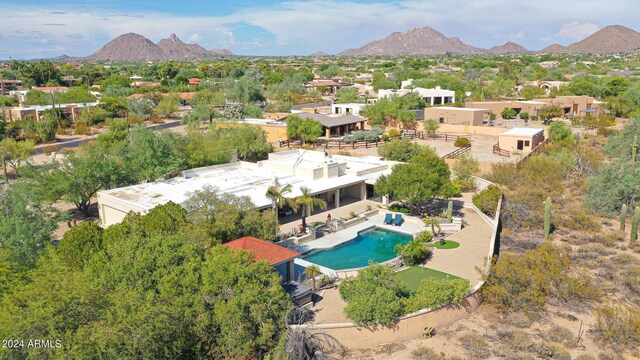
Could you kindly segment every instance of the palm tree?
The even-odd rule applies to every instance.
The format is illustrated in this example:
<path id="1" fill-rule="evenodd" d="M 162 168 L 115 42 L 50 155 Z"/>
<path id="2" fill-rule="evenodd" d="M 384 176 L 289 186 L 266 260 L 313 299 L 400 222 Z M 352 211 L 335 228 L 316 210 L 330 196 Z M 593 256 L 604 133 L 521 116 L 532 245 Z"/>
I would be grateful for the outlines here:
<path id="1" fill-rule="evenodd" d="M 295 198 L 294 198 L 293 202 L 298 206 L 302 208 L 302 224 L 303 228 L 306 228 L 306 221 L 307 211 L 313 212 L 316 207 L 323 209 L 323 210 L 327 208 L 327 203 L 325 200 L 311 196 L 309 187 L 304 186 L 300 186 L 301 195 Z"/>
<path id="2" fill-rule="evenodd" d="M 312 279 L 313 289 L 314 293 L 316 290 L 316 282 L 315 277 L 320 274 L 322 273 L 317 265 L 311 265 L 305 268 L 305 274 L 307 277 Z"/>
<path id="3" fill-rule="evenodd" d="M 280 209 L 287 205 L 291 205 L 293 204 L 287 197 L 286 199 L 286 194 L 291 193 L 292 188 L 291 184 L 281 185 L 276 177 L 272 185 L 268 188 L 265 195 L 272 203 L 272 210 L 274 214 L 276 221 L 276 237 L 279 231 L 278 209 Z"/>

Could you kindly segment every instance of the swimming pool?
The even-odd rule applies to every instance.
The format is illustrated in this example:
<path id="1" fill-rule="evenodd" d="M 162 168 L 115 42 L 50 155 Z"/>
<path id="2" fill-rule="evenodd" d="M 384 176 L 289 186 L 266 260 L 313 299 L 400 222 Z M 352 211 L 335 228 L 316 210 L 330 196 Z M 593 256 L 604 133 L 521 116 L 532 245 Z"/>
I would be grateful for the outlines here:
<path id="1" fill-rule="evenodd" d="M 355 238 L 332 248 L 312 251 L 306 254 L 303 258 L 308 261 L 334 270 L 340 270 L 364 267 L 368 265 L 369 261 L 379 263 L 387 261 L 396 257 L 394 247 L 398 244 L 405 244 L 414 238 L 410 235 L 404 234 L 376 227 L 359 232 Z"/>

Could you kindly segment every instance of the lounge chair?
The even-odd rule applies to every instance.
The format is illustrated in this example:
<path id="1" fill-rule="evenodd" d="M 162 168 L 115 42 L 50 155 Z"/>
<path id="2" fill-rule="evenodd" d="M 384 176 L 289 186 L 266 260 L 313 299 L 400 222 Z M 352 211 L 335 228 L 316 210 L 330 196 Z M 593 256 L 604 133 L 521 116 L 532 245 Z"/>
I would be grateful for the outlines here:
<path id="1" fill-rule="evenodd" d="M 393 225 L 398 226 L 400 226 L 403 222 L 403 218 L 401 214 L 396 214 L 394 219 L 393 221 Z"/>
<path id="2" fill-rule="evenodd" d="M 385 216 L 383 224 L 392 224 L 393 220 L 393 217 L 391 213 L 387 213 Z"/>

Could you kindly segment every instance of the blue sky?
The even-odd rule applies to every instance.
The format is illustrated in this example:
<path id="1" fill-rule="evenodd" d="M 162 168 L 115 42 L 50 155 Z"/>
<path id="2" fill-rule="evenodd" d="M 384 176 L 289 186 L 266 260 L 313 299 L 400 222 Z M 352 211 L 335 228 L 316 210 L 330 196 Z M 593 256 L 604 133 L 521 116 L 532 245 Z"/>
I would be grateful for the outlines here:
<path id="1" fill-rule="evenodd" d="M 456 36 L 466 43 L 480 47 L 487 47 L 513 41 L 536 51 L 552 43 L 568 44 L 579 40 L 607 25 L 618 24 L 639 30 L 637 23 L 640 0 L 603 1 L 599 0 L 540 0 L 536 1 L 492 0 L 467 1 L 463 0 L 410 0 L 392 1 L 314 0 L 308 1 L 244 0 L 228 1 L 194 0 L 172 1 L 126 0 L 48 1 L 35 0 L 11 1 L 0 0 L 0 59 L 23 59 L 58 56 L 64 54 L 75 56 L 89 55 L 113 38 L 127 32 L 140 33 L 155 42 L 175 32 L 184 42 L 197 43 L 207 48 L 226 48 L 239 55 L 304 55 L 317 51 L 335 53 L 350 47 L 359 47 L 370 41 L 382 38 L 393 31 L 405 31 L 415 27 L 430 26 L 449 36 Z"/>

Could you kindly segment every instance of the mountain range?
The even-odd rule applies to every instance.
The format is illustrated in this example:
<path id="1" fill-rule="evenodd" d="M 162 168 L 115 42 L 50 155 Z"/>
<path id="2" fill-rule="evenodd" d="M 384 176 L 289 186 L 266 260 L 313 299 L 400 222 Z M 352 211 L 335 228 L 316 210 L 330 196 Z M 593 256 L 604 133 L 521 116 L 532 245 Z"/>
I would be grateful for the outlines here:
<path id="1" fill-rule="evenodd" d="M 113 61 L 135 61 L 158 60 L 186 60 L 201 59 L 222 56 L 234 56 L 234 54 L 228 50 L 224 49 L 220 50 L 216 49 L 208 50 L 197 44 L 187 44 L 180 40 L 175 34 L 171 34 L 169 38 L 160 40 L 157 44 L 141 35 L 133 33 L 129 33 L 118 36 L 93 54 L 83 59 L 88 60 Z"/>
<path id="2" fill-rule="evenodd" d="M 518 53 L 531 52 L 521 45 L 511 42 L 488 49 L 482 49 L 466 44 L 456 37 L 449 37 L 430 27 L 422 27 L 403 32 L 395 32 L 380 40 L 373 41 L 357 49 L 349 49 L 336 54 L 340 56 L 363 56 L 422 55 L 437 55 L 449 53 L 460 54 L 477 54 L 490 53 L 495 54 Z M 539 51 L 541 53 L 612 53 L 635 52 L 640 51 L 640 33 L 636 31 L 620 25 L 612 25 L 602 29 L 582 40 L 565 47 L 558 44 L 551 45 Z"/>
<path id="3" fill-rule="evenodd" d="M 558 44 L 553 44 L 539 51 L 542 53 L 615 53 L 636 52 L 640 52 L 640 33 L 626 27 L 617 25 L 608 26 L 598 31 L 584 39 L 578 42 L 571 44 L 566 47 Z"/>
<path id="4" fill-rule="evenodd" d="M 511 42 L 485 49 L 467 44 L 457 37 L 449 37 L 430 27 L 422 27 L 403 32 L 395 32 L 382 39 L 373 41 L 359 48 L 348 49 L 337 54 L 339 56 L 384 56 L 407 55 L 437 55 L 449 53 L 470 55 L 477 54 L 508 54 L 533 52 L 518 44 Z M 186 60 L 203 59 L 222 56 L 235 56 L 231 51 L 224 49 L 214 49 L 208 50 L 197 44 L 186 44 L 174 34 L 155 43 L 140 34 L 128 33 L 116 37 L 92 55 L 82 58 L 72 58 L 78 60 L 123 61 L 143 61 Z M 578 42 L 565 46 L 558 44 L 553 44 L 537 52 L 558 54 L 563 53 L 611 53 L 640 52 L 640 33 L 624 26 L 612 25 L 604 28 Z M 323 52 L 317 52 L 309 55 L 313 57 L 329 56 Z"/>

